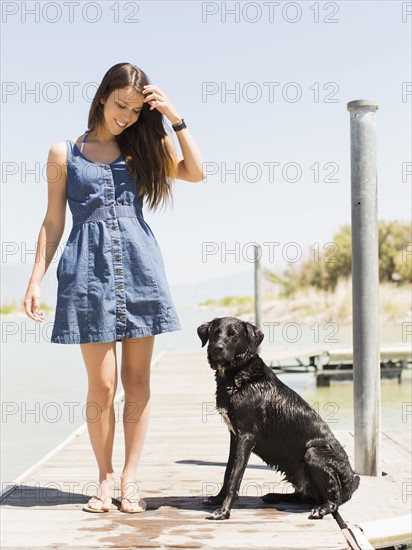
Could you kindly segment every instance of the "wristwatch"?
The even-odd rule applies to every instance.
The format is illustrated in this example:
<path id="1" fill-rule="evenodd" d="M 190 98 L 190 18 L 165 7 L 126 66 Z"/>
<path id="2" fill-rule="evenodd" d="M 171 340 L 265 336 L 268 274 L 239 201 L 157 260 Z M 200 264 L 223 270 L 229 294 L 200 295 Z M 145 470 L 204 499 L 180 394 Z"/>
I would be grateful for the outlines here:
<path id="1" fill-rule="evenodd" d="M 173 130 L 176 132 L 183 129 L 187 127 L 185 123 L 183 117 L 182 120 L 180 122 L 173 125 L 172 126 Z"/>

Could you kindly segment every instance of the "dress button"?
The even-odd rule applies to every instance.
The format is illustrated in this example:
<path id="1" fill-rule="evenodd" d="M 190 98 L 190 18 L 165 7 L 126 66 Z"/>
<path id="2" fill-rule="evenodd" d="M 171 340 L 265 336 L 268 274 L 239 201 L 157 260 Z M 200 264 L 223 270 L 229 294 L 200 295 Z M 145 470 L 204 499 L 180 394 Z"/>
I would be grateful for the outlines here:
<path id="1" fill-rule="evenodd" d="M 113 199 L 113 195 L 111 194 L 110 195 L 109 194 L 107 198 L 109 199 L 107 200 L 112 200 Z"/>
<path id="2" fill-rule="evenodd" d="M 117 226 L 115 225 L 113 225 L 112 228 L 112 230 L 117 230 Z"/>
<path id="3" fill-rule="evenodd" d="M 119 240 L 115 239 L 114 238 L 113 243 L 117 245 L 118 243 L 119 245 Z"/>
<path id="4" fill-rule="evenodd" d="M 122 270 L 120 269 L 116 269 L 116 274 L 120 275 L 121 273 L 122 275 Z"/>
<path id="5" fill-rule="evenodd" d="M 118 301 L 119 305 L 124 305 L 125 303 L 125 301 L 124 300 L 120 300 Z"/>
<path id="6" fill-rule="evenodd" d="M 115 258 L 116 261 L 120 261 L 121 257 L 120 255 L 116 255 Z"/>
<path id="7" fill-rule="evenodd" d="M 118 289 L 123 289 L 123 284 L 120 284 L 118 285 L 117 286 Z"/>
<path id="8" fill-rule="evenodd" d="M 125 314 L 124 316 L 123 314 L 119 316 L 120 321 L 121 320 L 124 320 L 125 318 Z"/>
<path id="9" fill-rule="evenodd" d="M 109 212 L 112 216 L 114 213 L 114 209 L 112 208 L 110 208 Z"/>

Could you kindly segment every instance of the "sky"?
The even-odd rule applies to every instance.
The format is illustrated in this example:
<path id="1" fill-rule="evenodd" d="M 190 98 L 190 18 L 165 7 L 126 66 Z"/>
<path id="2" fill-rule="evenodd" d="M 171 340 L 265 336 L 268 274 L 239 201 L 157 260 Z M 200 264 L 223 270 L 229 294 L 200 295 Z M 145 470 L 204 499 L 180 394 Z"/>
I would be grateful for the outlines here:
<path id="1" fill-rule="evenodd" d="M 350 143 L 348 102 L 357 99 L 377 100 L 378 219 L 408 221 L 411 213 L 410 172 L 412 81 L 411 72 L 411 39 L 412 3 L 392 1 L 294 2 L 141 2 L 109 1 L 93 2 L 2 2 L 2 116 L 1 139 L 2 175 L 1 200 L 3 265 L 24 262 L 33 265 L 35 244 L 47 207 L 47 182 L 43 172 L 50 146 L 57 141 L 76 138 L 87 129 L 87 117 L 94 91 L 109 67 L 124 60 L 140 66 L 176 107 L 199 147 L 209 176 L 198 184 L 176 180 L 173 208 L 144 214 L 162 249 L 168 279 L 172 285 L 198 283 L 252 269 L 253 242 L 262 245 L 262 264 L 275 272 L 283 269 L 288 259 L 304 258 L 311 247 L 328 244 L 342 225 L 350 223 Z M 69 207 L 60 252 L 72 227 Z M 179 142 L 168 124 L 179 156 Z"/>

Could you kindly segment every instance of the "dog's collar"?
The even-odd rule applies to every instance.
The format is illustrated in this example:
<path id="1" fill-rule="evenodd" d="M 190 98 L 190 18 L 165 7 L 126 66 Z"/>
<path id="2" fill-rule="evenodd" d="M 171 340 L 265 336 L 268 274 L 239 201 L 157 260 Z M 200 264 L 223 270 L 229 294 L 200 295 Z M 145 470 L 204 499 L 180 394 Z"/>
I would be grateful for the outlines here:
<path id="1" fill-rule="evenodd" d="M 229 368 L 233 369 L 240 368 L 245 359 L 249 360 L 254 354 L 247 350 L 246 351 L 236 355 L 231 362 L 223 363 L 211 363 L 211 367 L 216 370 L 222 375 L 226 369 Z"/>
<path id="2" fill-rule="evenodd" d="M 245 351 L 239 354 L 235 355 L 235 356 L 231 363 L 232 366 L 237 366 L 239 362 L 242 362 L 243 360 L 251 358 L 253 354 L 248 350 L 245 350 Z"/>

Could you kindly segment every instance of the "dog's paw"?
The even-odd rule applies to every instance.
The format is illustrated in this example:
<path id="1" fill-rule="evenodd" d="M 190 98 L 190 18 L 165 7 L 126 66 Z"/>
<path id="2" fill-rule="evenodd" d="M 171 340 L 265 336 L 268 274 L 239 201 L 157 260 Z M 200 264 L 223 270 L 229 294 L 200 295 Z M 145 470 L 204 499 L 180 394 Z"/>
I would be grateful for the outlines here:
<path id="1" fill-rule="evenodd" d="M 312 509 L 311 513 L 308 517 L 308 519 L 323 519 L 323 518 L 327 512 L 324 506 L 319 506 L 317 507 Z"/>
<path id="2" fill-rule="evenodd" d="M 203 502 L 204 505 L 213 506 L 217 506 L 222 504 L 224 499 L 218 496 L 211 496 L 204 499 Z"/>
<path id="3" fill-rule="evenodd" d="M 205 518 L 205 519 L 212 520 L 222 520 L 229 519 L 230 515 L 230 512 L 228 511 L 223 511 L 222 509 L 218 509 L 210 515 Z"/>

